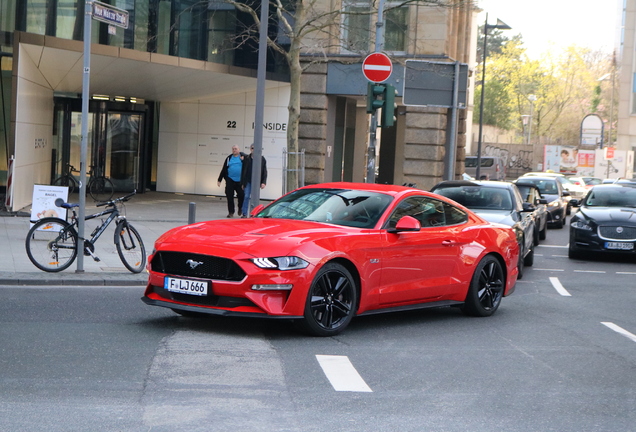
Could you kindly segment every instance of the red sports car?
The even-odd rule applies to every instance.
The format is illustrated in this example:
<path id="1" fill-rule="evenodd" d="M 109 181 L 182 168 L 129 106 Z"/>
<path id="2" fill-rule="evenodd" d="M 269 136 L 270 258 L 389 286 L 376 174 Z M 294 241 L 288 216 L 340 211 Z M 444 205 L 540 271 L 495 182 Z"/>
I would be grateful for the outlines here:
<path id="1" fill-rule="evenodd" d="M 149 280 L 143 300 L 146 304 L 170 308 L 182 315 L 210 314 L 295 319 L 307 333 L 319 336 L 332 336 L 344 330 L 354 316 L 427 307 L 458 306 L 467 314 L 475 316 L 490 316 L 497 310 L 503 297 L 512 293 L 517 279 L 518 245 L 514 232 L 507 226 L 489 223 L 462 206 L 441 196 L 413 188 L 389 185 L 344 183 L 325 183 L 296 189 L 265 207 L 260 206 L 253 211 L 251 218 L 206 221 L 172 229 L 158 238 L 148 263 Z"/>

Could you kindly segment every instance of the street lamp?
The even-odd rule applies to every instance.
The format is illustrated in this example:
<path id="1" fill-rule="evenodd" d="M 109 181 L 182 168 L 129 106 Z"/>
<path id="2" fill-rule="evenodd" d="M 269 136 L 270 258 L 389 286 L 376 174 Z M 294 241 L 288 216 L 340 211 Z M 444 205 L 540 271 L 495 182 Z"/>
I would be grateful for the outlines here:
<path id="1" fill-rule="evenodd" d="M 480 106 L 478 139 L 477 156 L 476 179 L 480 180 L 481 155 L 483 128 L 483 112 L 484 106 L 485 84 L 487 49 L 487 38 L 489 29 L 495 29 L 508 30 L 512 28 L 497 18 L 497 24 L 492 25 L 488 24 L 488 14 L 486 14 L 486 18 L 484 26 L 484 35 L 483 56 L 482 79 Z"/>

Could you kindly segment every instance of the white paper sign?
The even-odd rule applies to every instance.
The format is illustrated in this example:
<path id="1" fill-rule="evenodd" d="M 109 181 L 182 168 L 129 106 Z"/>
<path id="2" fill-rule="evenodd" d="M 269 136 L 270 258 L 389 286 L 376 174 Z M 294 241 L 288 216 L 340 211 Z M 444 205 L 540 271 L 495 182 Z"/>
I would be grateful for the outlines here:
<path id="1" fill-rule="evenodd" d="M 55 217 L 63 219 L 66 219 L 66 210 L 55 205 L 55 200 L 61 198 L 66 202 L 68 199 L 68 186 L 39 185 L 34 185 L 32 201 L 31 220 L 33 222 L 46 217 Z"/>

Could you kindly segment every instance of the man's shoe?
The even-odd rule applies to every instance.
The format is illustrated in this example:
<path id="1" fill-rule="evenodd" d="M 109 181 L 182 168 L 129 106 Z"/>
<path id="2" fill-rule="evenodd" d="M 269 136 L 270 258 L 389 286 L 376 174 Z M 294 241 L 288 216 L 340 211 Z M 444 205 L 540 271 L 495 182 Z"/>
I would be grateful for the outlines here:
<path id="1" fill-rule="evenodd" d="M 239 211 L 238 214 L 239 217 L 242 217 L 243 215 L 242 211 Z"/>
<path id="2" fill-rule="evenodd" d="M 229 218 L 233 218 L 234 214 L 232 213 L 230 213 L 225 217 Z"/>

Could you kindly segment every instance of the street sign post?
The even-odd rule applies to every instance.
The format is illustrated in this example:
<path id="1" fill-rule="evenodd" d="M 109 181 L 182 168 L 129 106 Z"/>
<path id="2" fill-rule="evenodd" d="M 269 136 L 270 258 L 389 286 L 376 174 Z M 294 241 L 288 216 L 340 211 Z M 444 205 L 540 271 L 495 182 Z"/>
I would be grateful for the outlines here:
<path id="1" fill-rule="evenodd" d="M 383 53 L 377 52 L 369 55 L 363 60 L 362 69 L 364 75 L 369 81 L 379 83 L 387 80 L 390 76 L 392 72 L 392 63 L 389 57 Z"/>
<path id="2" fill-rule="evenodd" d="M 84 273 L 84 243 L 86 195 L 86 186 L 88 143 L 88 122 L 90 91 L 90 62 L 91 50 L 92 18 L 119 27 L 128 28 L 128 11 L 97 1 L 88 0 L 85 4 L 83 46 L 83 70 L 82 93 L 81 128 L 80 165 L 79 198 L 78 221 L 78 241 L 77 248 L 78 252 L 76 273 Z"/>

